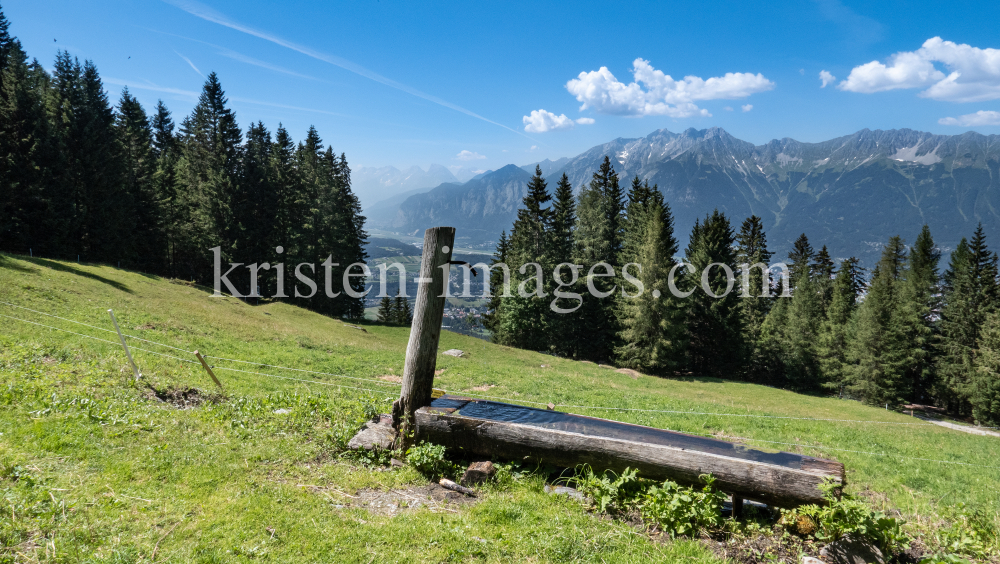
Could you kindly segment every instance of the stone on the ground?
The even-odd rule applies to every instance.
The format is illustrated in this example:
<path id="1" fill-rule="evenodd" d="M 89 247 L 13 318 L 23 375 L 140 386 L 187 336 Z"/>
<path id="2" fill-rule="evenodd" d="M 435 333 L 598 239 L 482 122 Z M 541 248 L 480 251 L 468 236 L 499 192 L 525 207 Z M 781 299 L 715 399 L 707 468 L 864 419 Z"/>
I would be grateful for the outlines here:
<path id="1" fill-rule="evenodd" d="M 401 468 L 405 465 L 402 461 L 395 458 L 391 458 L 390 462 L 390 466 L 396 468 Z"/>
<path id="2" fill-rule="evenodd" d="M 803 556 L 800 564 L 825 564 L 823 561 L 817 558 L 809 556 Z"/>
<path id="3" fill-rule="evenodd" d="M 461 357 L 465 355 L 464 351 L 457 349 L 450 349 L 445 351 L 441 354 L 457 357 Z"/>
<path id="4" fill-rule="evenodd" d="M 831 564 L 885 564 L 885 558 L 879 548 L 867 540 L 858 537 L 848 536 L 829 544 L 820 551 L 820 555 L 824 562 Z"/>
<path id="5" fill-rule="evenodd" d="M 391 419 L 385 418 L 380 418 L 379 422 L 367 422 L 362 428 L 348 443 L 348 448 L 356 450 L 358 449 L 373 450 L 371 449 L 385 450 L 390 449 L 396 437 L 397 432 L 391 425 Z"/>
<path id="6" fill-rule="evenodd" d="M 559 486 L 545 485 L 544 490 L 547 493 L 553 495 L 565 495 L 582 501 L 586 499 L 585 495 L 576 489 L 564 486 Z"/>
<path id="7" fill-rule="evenodd" d="M 485 482 L 492 478 L 496 473 L 496 467 L 489 461 L 473 462 L 467 469 L 460 480 L 462 486 L 471 487 Z"/>

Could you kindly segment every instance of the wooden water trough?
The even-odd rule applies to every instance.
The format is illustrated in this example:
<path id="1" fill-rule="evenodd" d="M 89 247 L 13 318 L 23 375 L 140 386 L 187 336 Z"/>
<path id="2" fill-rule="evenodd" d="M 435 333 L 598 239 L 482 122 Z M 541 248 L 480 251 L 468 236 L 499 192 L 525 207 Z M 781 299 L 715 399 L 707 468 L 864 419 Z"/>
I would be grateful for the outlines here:
<path id="1" fill-rule="evenodd" d="M 641 477 L 660 480 L 668 479 L 687 485 L 700 485 L 700 475 L 711 474 L 720 490 L 732 494 L 736 511 L 744 498 L 784 507 L 824 501 L 820 486 L 827 479 L 841 485 L 846 484 L 843 463 L 783 452 L 768 452 L 725 441 L 590 417 L 453 395 L 431 398 L 445 298 L 444 286 L 455 233 L 454 227 L 439 227 L 426 230 L 413 325 L 407 349 L 401 397 L 393 406 L 393 426 L 400 431 L 398 441 L 425 440 L 477 457 L 540 461 L 569 468 L 588 463 L 595 471 L 636 469 Z"/>
<path id="2" fill-rule="evenodd" d="M 819 486 L 827 478 L 844 484 L 844 466 L 838 462 L 783 452 L 767 452 L 724 441 L 603 419 L 471 398 L 446 395 L 415 411 L 416 437 L 474 456 L 512 460 L 528 459 L 570 468 L 586 463 L 596 471 L 608 469 L 619 472 L 632 467 L 643 477 L 696 485 L 701 474 L 712 474 L 719 489 L 739 498 L 753 499 L 772 505 L 785 507 L 824 501 Z"/>

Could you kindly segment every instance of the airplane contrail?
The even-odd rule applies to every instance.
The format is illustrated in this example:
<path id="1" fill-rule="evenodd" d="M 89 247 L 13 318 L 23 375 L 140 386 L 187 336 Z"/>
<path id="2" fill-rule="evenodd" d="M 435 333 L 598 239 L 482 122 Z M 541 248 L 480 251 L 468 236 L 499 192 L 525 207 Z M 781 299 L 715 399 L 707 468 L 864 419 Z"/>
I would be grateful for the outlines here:
<path id="1" fill-rule="evenodd" d="M 217 11 L 194 0 L 162 0 L 194 16 L 259 38 L 298 52 L 307 56 L 339 67 L 364 77 L 390 87 L 503 128 L 529 139 L 533 139 L 514 129 L 489 119 L 457 105 L 388 78 L 341 57 L 320 52 L 308 47 L 281 38 L 266 32 L 235 22 Z"/>

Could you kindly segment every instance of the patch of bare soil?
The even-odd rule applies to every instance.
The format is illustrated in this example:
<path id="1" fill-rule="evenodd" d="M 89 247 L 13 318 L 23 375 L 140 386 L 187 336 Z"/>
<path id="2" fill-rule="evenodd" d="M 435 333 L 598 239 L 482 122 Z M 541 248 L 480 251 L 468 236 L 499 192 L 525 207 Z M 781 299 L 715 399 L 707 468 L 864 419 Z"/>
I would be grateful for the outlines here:
<path id="1" fill-rule="evenodd" d="M 470 388 L 470 391 L 486 392 L 493 388 L 498 387 L 495 385 L 491 385 L 486 384 L 479 386 Z"/>
<path id="2" fill-rule="evenodd" d="M 617 373 L 624 374 L 629 376 L 633 379 L 638 379 L 642 374 L 634 369 L 622 368 L 616 370 Z"/>
<path id="3" fill-rule="evenodd" d="M 328 498 L 338 509 L 350 507 L 364 508 L 373 514 L 392 517 L 406 511 L 423 507 L 433 512 L 457 512 L 458 508 L 476 503 L 479 499 L 449 490 L 435 483 L 422 486 L 410 486 L 385 490 L 363 489 L 351 495 L 331 487 L 315 486 L 306 486 L 311 490 Z"/>
<path id="4" fill-rule="evenodd" d="M 820 557 L 820 551 L 825 545 L 811 540 L 807 540 L 792 534 L 785 535 L 782 527 L 776 526 L 770 534 L 763 534 L 752 537 L 728 537 L 704 538 L 700 540 L 720 558 L 738 564 L 771 564 L 776 563 L 801 564 L 804 556 L 810 556 L 824 562 L 828 562 Z M 917 564 L 926 552 L 917 539 L 911 542 L 911 548 L 896 554 L 889 555 L 887 562 L 899 564 Z"/>
<path id="5" fill-rule="evenodd" d="M 740 564 L 781 563 L 800 564 L 803 556 L 810 556 L 818 558 L 821 546 L 811 541 L 806 541 L 794 535 L 784 535 L 782 527 L 776 527 L 771 535 L 760 535 L 753 537 L 731 537 L 727 539 L 702 539 L 703 543 L 721 559 Z"/>
<path id="6" fill-rule="evenodd" d="M 153 388 L 148 389 L 147 398 L 170 404 L 179 409 L 187 409 L 196 407 L 207 402 L 212 403 L 216 403 L 223 398 L 220 394 L 207 393 L 201 390 L 193 388 L 175 388 L 164 390 L 160 390 Z"/>
<path id="7" fill-rule="evenodd" d="M 135 330 L 152 330 L 156 329 L 156 325 L 149 323 L 141 325 L 135 327 Z"/>
<path id="8" fill-rule="evenodd" d="M 402 379 L 400 376 L 389 374 L 385 375 L 382 375 L 378 377 L 381 380 L 389 382 L 398 383 L 402 383 Z"/>

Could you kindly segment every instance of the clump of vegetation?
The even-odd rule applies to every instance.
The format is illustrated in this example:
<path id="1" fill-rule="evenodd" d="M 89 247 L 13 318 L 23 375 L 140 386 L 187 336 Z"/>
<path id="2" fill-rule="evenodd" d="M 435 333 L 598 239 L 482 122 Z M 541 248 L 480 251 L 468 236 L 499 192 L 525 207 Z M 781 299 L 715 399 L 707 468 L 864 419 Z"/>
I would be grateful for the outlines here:
<path id="1" fill-rule="evenodd" d="M 702 475 L 701 478 L 705 485 L 701 490 L 681 486 L 668 480 L 661 485 L 650 487 L 642 497 L 640 504 L 640 511 L 644 520 L 653 523 L 672 536 L 683 535 L 696 536 L 700 531 L 718 528 L 723 525 L 722 506 L 726 498 L 725 494 L 714 488 L 715 478 L 710 475 Z"/>
<path id="2" fill-rule="evenodd" d="M 409 448 L 406 452 L 406 457 L 407 463 L 423 474 L 428 475 L 433 477 L 449 475 L 454 473 L 454 465 L 445 457 L 446 451 L 444 446 L 422 441 L 419 444 Z"/>
<path id="3" fill-rule="evenodd" d="M 987 560 L 997 555 L 998 534 L 988 515 L 980 509 L 971 509 L 960 502 L 951 512 L 951 522 L 949 526 L 940 528 L 934 531 L 929 540 L 936 549 L 928 561 L 939 562 L 966 562 L 961 556 L 967 556 L 980 560 Z"/>
<path id="4" fill-rule="evenodd" d="M 902 530 L 905 521 L 873 510 L 863 501 L 847 494 L 835 495 L 839 485 L 829 481 L 822 486 L 826 503 L 822 505 L 816 504 L 807 504 L 791 510 L 783 510 L 781 522 L 797 533 L 827 543 L 836 541 L 848 536 L 856 536 L 864 538 L 874 543 L 885 553 L 896 552 L 909 547 L 910 539 Z"/>
<path id="5" fill-rule="evenodd" d="M 681 535 L 694 537 L 702 532 L 723 527 L 721 512 L 726 495 L 714 488 L 715 479 L 710 475 L 701 475 L 704 486 L 700 489 L 682 486 L 670 480 L 661 483 L 636 477 L 638 471 L 627 468 L 620 474 L 609 471 L 597 474 L 587 464 L 577 468 L 577 475 L 566 481 L 574 485 L 590 499 L 595 510 L 602 513 L 635 514 L 648 524 L 658 528 L 672 537 Z"/>

